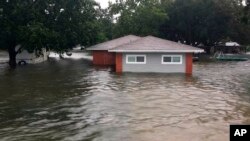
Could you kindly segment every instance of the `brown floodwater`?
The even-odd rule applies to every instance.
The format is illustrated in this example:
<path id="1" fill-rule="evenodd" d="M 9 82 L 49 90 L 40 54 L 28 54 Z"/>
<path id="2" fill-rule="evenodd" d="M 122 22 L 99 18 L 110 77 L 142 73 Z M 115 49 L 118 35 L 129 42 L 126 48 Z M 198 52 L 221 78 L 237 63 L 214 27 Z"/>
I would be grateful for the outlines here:
<path id="1" fill-rule="evenodd" d="M 109 68 L 97 68 L 92 66 L 90 61 L 82 59 L 76 60 L 72 59 L 56 60 L 54 59 L 47 62 L 35 65 L 30 65 L 19 67 L 15 71 L 10 71 L 6 65 L 0 64 L 0 140 L 3 141 L 58 141 L 167 141 L 225 141 L 229 140 L 229 124 L 250 124 L 250 61 L 242 62 L 223 62 L 195 63 L 193 76 L 189 77 L 181 74 L 151 74 L 125 73 L 121 75 L 117 75 Z"/>

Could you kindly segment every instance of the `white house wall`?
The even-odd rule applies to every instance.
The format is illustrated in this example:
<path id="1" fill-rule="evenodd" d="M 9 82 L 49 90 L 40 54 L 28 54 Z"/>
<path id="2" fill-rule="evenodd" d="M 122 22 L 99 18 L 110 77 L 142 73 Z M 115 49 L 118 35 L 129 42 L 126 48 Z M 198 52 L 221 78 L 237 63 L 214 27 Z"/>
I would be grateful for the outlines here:
<path id="1" fill-rule="evenodd" d="M 123 72 L 147 72 L 166 73 L 185 73 L 186 69 L 186 56 L 185 54 L 175 53 L 177 54 L 161 53 L 123 53 L 123 67 L 122 65 Z M 146 55 L 146 64 L 126 64 L 126 55 Z M 182 55 L 182 64 L 162 64 L 162 55 Z"/>

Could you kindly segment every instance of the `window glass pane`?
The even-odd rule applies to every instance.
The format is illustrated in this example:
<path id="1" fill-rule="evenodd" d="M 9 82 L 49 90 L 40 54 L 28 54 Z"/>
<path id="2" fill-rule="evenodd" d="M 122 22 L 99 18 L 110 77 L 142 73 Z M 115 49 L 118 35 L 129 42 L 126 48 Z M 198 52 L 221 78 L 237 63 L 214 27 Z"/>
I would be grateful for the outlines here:
<path id="1" fill-rule="evenodd" d="M 181 61 L 181 57 L 173 57 L 173 62 L 178 63 L 182 62 Z"/>
<path id="2" fill-rule="evenodd" d="M 136 57 L 132 56 L 129 56 L 128 58 L 128 62 L 136 62 Z"/>
<path id="3" fill-rule="evenodd" d="M 144 56 L 138 56 L 137 58 L 137 62 L 141 62 L 139 63 L 144 62 L 145 62 L 145 60 Z"/>
<path id="4" fill-rule="evenodd" d="M 171 57 L 164 57 L 163 60 L 163 62 L 170 63 L 171 61 Z"/>

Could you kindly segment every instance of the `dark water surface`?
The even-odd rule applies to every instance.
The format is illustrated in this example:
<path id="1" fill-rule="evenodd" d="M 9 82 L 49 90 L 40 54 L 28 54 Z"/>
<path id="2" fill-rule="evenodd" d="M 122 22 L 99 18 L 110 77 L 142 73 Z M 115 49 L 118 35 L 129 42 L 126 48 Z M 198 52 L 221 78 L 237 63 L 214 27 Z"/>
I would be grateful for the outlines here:
<path id="1" fill-rule="evenodd" d="M 53 60 L 40 64 L 21 67 L 14 71 L 9 71 L 5 65 L 0 65 L 0 141 L 48 141 L 52 140 L 73 141 L 187 141 L 228 141 L 229 132 L 229 124 L 250 124 L 250 61 L 246 62 L 233 62 L 199 63 L 195 64 L 193 77 L 189 77 L 179 74 L 138 74 L 128 73 L 121 75 L 117 75 L 109 69 L 101 68 L 94 68 L 89 61 L 64 59 L 60 61 Z"/>

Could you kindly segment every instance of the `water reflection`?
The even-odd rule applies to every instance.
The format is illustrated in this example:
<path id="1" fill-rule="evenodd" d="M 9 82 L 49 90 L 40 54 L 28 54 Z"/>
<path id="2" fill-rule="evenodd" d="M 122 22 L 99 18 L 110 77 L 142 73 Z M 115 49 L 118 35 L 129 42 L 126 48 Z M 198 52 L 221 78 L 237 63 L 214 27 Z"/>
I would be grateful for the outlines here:
<path id="1" fill-rule="evenodd" d="M 164 141 L 168 140 L 183 141 L 189 140 L 198 141 L 228 140 L 228 125 L 234 123 L 250 123 L 250 62 L 212 63 L 201 63 L 195 64 L 194 76 L 190 77 L 178 74 L 141 74 L 127 73 L 120 75 L 116 75 L 111 68 L 96 68 L 92 66 L 90 61 L 65 59 L 60 61 L 54 60 L 37 65 L 31 65 L 18 69 L 14 72 L 4 71 L 0 71 L 0 88 L 1 92 L 0 107 L 0 137 L 2 141 L 35 140 L 53 140 L 78 141 L 76 140 L 115 141 L 119 140 L 128 141 Z"/>

